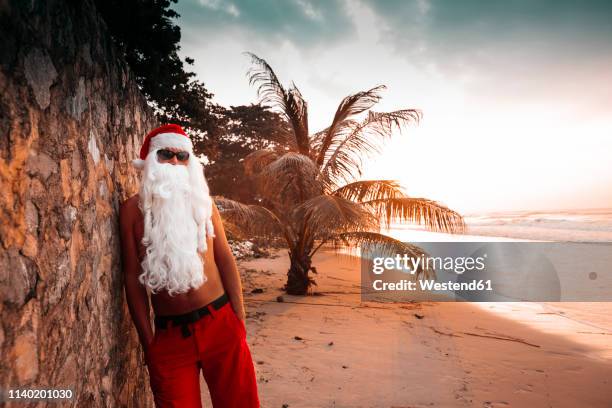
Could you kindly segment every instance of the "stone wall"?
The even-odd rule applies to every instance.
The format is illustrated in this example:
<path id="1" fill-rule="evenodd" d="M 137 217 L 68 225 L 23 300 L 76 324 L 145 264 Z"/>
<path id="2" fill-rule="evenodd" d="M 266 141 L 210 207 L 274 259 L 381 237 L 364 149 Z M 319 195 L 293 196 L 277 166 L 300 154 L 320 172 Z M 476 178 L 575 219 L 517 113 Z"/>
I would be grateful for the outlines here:
<path id="1" fill-rule="evenodd" d="M 118 226 L 118 205 L 137 190 L 137 176 L 129 162 L 137 156 L 142 135 L 156 123 L 135 83 L 132 75 L 114 48 L 92 1 L 22 0 L 0 0 L 0 240 L 0 387 L 43 388 L 72 387 L 76 396 L 73 407 L 152 406 L 146 369 L 124 298 L 120 261 Z"/>

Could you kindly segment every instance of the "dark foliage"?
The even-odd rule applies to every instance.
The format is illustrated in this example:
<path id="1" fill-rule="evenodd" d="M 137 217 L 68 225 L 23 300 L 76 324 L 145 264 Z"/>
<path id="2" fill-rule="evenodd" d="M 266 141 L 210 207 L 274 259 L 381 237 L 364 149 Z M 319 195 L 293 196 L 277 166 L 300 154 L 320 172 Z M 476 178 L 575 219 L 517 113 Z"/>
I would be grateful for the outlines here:
<path id="1" fill-rule="evenodd" d="M 194 79 L 195 73 L 186 70 L 186 65 L 192 65 L 194 60 L 187 57 L 183 62 L 179 56 L 181 34 L 180 29 L 173 20 L 180 16 L 170 7 L 178 0 L 95 0 L 98 9 L 106 23 L 114 41 L 134 73 L 141 90 L 151 105 L 156 109 L 156 113 L 161 122 L 179 123 L 188 130 L 196 142 L 199 151 L 206 152 L 212 142 L 206 139 L 215 138 L 221 132 L 219 120 L 219 108 L 210 101 L 213 95 L 205 88 L 204 84 Z"/>
<path id="2" fill-rule="evenodd" d="M 178 56 L 179 44 L 181 36 L 179 27 L 175 25 L 171 19 L 180 17 L 170 6 L 177 0 L 95 0 L 98 9 L 106 23 L 114 41 L 121 51 L 135 74 L 143 92 L 147 98 L 161 107 L 172 107 L 182 98 L 188 84 L 195 74 L 186 71 L 183 63 Z M 190 65 L 194 61 L 188 58 L 184 61 Z"/>
<path id="3" fill-rule="evenodd" d="M 155 110 L 160 122 L 180 124 L 189 134 L 193 141 L 196 153 L 206 155 L 210 162 L 206 168 L 207 176 L 213 193 L 249 202 L 256 202 L 256 197 L 253 183 L 244 174 L 242 159 L 251 151 L 282 145 L 289 132 L 287 124 L 280 115 L 258 105 L 232 107 L 227 109 L 212 102 L 212 93 L 208 91 L 203 83 L 195 79 L 195 73 L 186 70 L 186 66 L 193 64 L 193 59 L 187 58 L 182 62 L 179 56 L 181 33 L 174 20 L 180 16 L 170 7 L 178 0 L 95 0 L 96 5 L 107 25 L 111 36 L 135 75 L 140 89 Z"/>
<path id="4" fill-rule="evenodd" d="M 258 202 L 254 180 L 244 172 L 243 159 L 252 151 L 268 148 L 283 148 L 285 140 L 290 133 L 289 125 L 277 114 L 260 105 L 252 105 L 248 106 L 233 106 L 225 111 L 223 127 L 225 131 L 215 144 L 219 148 L 211 153 L 211 162 L 206 170 L 211 190 L 214 195 L 220 195 L 246 203 L 254 203 Z"/>

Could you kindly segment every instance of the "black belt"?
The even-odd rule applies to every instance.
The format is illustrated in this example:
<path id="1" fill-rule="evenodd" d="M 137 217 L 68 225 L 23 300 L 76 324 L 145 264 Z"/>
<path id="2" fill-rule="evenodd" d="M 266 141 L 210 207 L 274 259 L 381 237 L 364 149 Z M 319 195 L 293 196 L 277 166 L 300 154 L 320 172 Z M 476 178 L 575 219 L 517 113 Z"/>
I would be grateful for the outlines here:
<path id="1" fill-rule="evenodd" d="M 227 294 L 225 293 L 209 304 L 198 309 L 184 314 L 176 315 L 155 316 L 154 322 L 156 328 L 166 329 L 169 322 L 172 322 L 173 326 L 181 326 L 181 330 L 183 337 L 189 337 L 191 334 L 188 327 L 188 323 L 194 323 L 206 315 L 210 314 L 208 307 L 210 304 L 216 310 L 218 310 L 226 304 L 227 304 L 229 300 Z"/>

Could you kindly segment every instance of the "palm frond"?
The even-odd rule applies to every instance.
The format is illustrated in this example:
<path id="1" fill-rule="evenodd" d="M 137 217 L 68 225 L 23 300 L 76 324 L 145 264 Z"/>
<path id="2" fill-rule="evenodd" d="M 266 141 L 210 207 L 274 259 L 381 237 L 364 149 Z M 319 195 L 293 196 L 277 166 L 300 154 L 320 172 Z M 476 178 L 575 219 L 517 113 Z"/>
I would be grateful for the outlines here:
<path id="1" fill-rule="evenodd" d="M 228 239 L 237 240 L 243 240 L 248 239 L 248 235 L 237 225 L 232 222 L 228 219 L 222 217 L 223 221 L 223 225 Z"/>
<path id="2" fill-rule="evenodd" d="M 250 85 L 255 85 L 257 88 L 257 94 L 261 103 L 280 110 L 280 113 L 286 114 L 286 110 L 287 90 L 283 87 L 275 73 L 269 64 L 265 60 L 250 52 L 244 53 L 249 56 L 256 67 L 251 67 L 247 73 Z"/>
<path id="3" fill-rule="evenodd" d="M 301 153 L 309 156 L 310 152 L 308 134 L 308 127 L 307 104 L 298 88 L 293 83 L 291 89 L 286 89 L 280 82 L 277 76 L 269 64 L 263 59 L 252 53 L 246 53 L 250 58 L 255 66 L 250 69 L 247 74 L 251 85 L 255 85 L 257 89 L 257 93 L 261 103 L 268 105 L 282 114 L 287 121 L 291 124 L 295 138 L 295 144 Z"/>
<path id="4" fill-rule="evenodd" d="M 329 156 L 322 166 L 320 176 L 329 185 L 338 184 L 342 182 L 349 183 L 362 174 L 363 159 L 381 152 L 382 144 L 385 140 L 391 137 L 393 129 L 397 128 L 400 132 L 404 124 L 420 121 L 421 115 L 419 110 L 408 109 L 389 112 L 370 112 L 365 120 L 352 126 L 342 140 L 333 143 L 328 150 Z"/>
<path id="5" fill-rule="evenodd" d="M 318 170 L 311 158 L 302 154 L 294 152 L 287 152 L 263 168 L 259 176 L 262 194 L 266 197 L 276 201 L 285 201 L 291 205 L 298 204 L 309 198 L 320 194 L 323 190 L 323 185 L 318 178 Z"/>
<path id="6" fill-rule="evenodd" d="M 219 209 L 220 214 L 224 220 L 224 224 L 227 221 L 231 228 L 236 228 L 243 234 L 261 236 L 268 236 L 281 235 L 283 231 L 282 223 L 276 215 L 265 207 L 257 205 L 248 205 L 220 196 L 212 196 Z"/>
<path id="7" fill-rule="evenodd" d="M 359 247 L 362 251 L 361 256 L 364 256 L 363 250 L 365 249 L 366 253 L 374 253 L 378 256 L 383 257 L 394 257 L 398 254 L 405 254 L 410 257 L 419 258 L 428 254 L 418 246 L 404 242 L 380 233 L 363 231 L 350 231 L 338 234 L 327 240 L 335 251 L 348 250 L 353 254 Z M 420 264 L 415 274 L 417 278 L 424 277 L 422 278 L 430 279 L 435 277 L 435 271 L 430 269 L 423 268 L 423 264 Z"/>
<path id="8" fill-rule="evenodd" d="M 273 162 L 279 157 L 279 153 L 275 151 L 266 149 L 261 150 L 253 151 L 243 158 L 243 164 L 246 176 L 252 176 L 256 175 L 262 171 L 266 166 Z"/>
<path id="9" fill-rule="evenodd" d="M 348 125 L 346 122 L 350 117 L 364 112 L 380 101 L 381 97 L 379 92 L 387 87 L 380 85 L 366 91 L 362 91 L 348 96 L 344 98 L 338 107 L 331 125 L 326 130 L 320 146 L 317 151 L 317 157 L 316 162 L 319 166 L 323 163 L 327 149 L 329 148 L 339 128 Z"/>
<path id="10" fill-rule="evenodd" d="M 308 123 L 308 107 L 306 102 L 296 85 L 292 83 L 292 87 L 289 91 L 287 105 L 289 111 L 288 115 L 294 130 L 297 145 L 300 153 L 309 156 L 310 152 L 309 130 Z"/>
<path id="11" fill-rule="evenodd" d="M 324 129 L 310 136 L 310 145 L 313 152 L 324 152 L 323 157 L 323 162 L 318 164 L 321 168 L 321 164 L 326 162 L 331 154 L 331 148 L 335 147 L 342 140 L 354 129 L 359 125 L 358 121 L 351 119 L 345 119 L 335 129 L 329 145 L 327 148 L 323 149 L 323 144 L 326 140 L 327 135 L 330 131 L 330 127 Z"/>
<path id="12" fill-rule="evenodd" d="M 432 200 L 422 198 L 402 197 L 395 198 L 386 198 L 374 199 L 362 202 L 361 204 L 371 209 L 379 219 L 382 224 L 389 228 L 392 221 L 402 222 L 406 221 L 423 225 L 431 231 L 450 233 L 464 233 L 466 228 L 463 218 L 460 214 Z"/>
<path id="13" fill-rule="evenodd" d="M 396 180 L 362 180 L 347 184 L 337 189 L 330 194 L 339 196 L 352 201 L 360 202 L 368 200 L 392 198 L 405 197 L 400 185 Z"/>
<path id="14" fill-rule="evenodd" d="M 348 230 L 357 231 L 366 231 L 374 229 L 379 229 L 378 219 L 366 208 L 359 204 L 339 196 L 323 194 L 312 198 L 295 207 L 293 214 L 294 219 L 301 220 L 305 220 L 309 228 L 311 234 L 319 238 L 326 237 L 332 234 Z"/>

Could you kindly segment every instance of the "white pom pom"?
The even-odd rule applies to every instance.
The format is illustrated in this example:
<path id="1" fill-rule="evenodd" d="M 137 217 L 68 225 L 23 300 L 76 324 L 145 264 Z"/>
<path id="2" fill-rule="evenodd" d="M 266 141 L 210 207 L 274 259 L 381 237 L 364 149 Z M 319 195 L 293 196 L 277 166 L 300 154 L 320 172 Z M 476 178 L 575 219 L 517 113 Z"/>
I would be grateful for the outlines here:
<path id="1" fill-rule="evenodd" d="M 145 161 L 141 159 L 134 159 L 132 162 L 133 166 L 138 169 L 143 169 L 145 165 Z"/>

